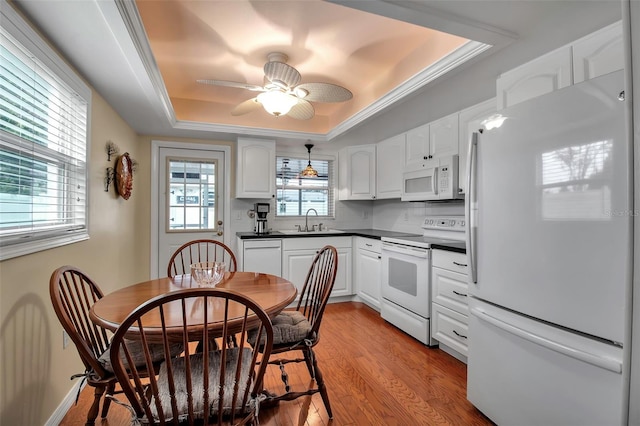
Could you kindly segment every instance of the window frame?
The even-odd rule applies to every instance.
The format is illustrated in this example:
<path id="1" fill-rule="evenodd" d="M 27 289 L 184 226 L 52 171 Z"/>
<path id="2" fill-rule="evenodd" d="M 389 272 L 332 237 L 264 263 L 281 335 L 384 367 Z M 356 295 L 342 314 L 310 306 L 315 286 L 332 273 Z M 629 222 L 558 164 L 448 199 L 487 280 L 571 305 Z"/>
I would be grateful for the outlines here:
<path id="1" fill-rule="evenodd" d="M 80 206 L 82 223 L 74 223 L 56 227 L 25 232 L 21 234 L 20 238 L 12 237 L 7 244 L 0 246 L 0 261 L 66 245 L 89 239 L 89 208 L 90 144 L 92 93 L 91 89 L 60 56 L 49 45 L 22 17 L 6 0 L 0 0 L 0 18 L 2 28 L 26 49 L 54 75 L 63 82 L 81 98 L 87 104 L 86 117 L 86 125 L 84 143 L 85 154 L 84 161 L 84 186 L 79 190 L 84 193 L 84 205 Z M 17 148 L 28 141 L 8 132 L 0 131 L 1 138 L 0 142 L 3 146 Z"/>
<path id="2" fill-rule="evenodd" d="M 312 152 L 311 157 L 311 161 L 325 161 L 329 162 L 328 168 L 329 172 L 327 190 L 328 188 L 328 214 L 324 215 L 318 215 L 320 218 L 335 219 L 336 199 L 337 160 L 334 156 L 326 155 L 319 155 Z M 279 178 L 277 166 L 278 158 L 286 158 L 298 160 L 303 160 L 305 164 L 308 162 L 309 154 L 300 152 L 276 152 L 276 174 L 275 179 L 276 193 L 274 218 L 278 220 L 296 219 L 297 218 L 305 217 L 305 213 L 298 215 L 278 215 L 277 195 L 278 189 L 277 182 Z"/>

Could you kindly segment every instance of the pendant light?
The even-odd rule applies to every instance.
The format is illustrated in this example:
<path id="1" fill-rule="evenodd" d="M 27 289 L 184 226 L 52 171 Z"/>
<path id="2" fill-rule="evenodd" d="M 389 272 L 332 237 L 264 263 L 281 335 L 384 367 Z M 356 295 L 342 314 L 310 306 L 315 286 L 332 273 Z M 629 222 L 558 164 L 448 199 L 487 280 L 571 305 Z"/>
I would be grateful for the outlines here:
<path id="1" fill-rule="evenodd" d="M 309 157 L 308 164 L 306 168 L 300 173 L 300 177 L 303 178 L 317 178 L 318 176 L 318 172 L 312 167 L 310 157 L 311 148 L 315 145 L 312 144 L 305 144 L 306 149 L 307 147 Z"/>

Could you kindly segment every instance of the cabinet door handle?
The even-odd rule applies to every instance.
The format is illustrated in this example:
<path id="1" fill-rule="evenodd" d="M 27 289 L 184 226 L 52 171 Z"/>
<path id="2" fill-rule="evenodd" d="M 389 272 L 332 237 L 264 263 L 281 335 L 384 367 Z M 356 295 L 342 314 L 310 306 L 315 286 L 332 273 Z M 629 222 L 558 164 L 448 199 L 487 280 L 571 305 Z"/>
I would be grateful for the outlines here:
<path id="1" fill-rule="evenodd" d="M 381 259 L 381 256 L 377 256 L 378 259 Z"/>
<path id="2" fill-rule="evenodd" d="M 453 333 L 457 336 L 461 338 L 467 339 L 468 337 L 457 332 L 458 331 L 453 330 Z"/>
<path id="3" fill-rule="evenodd" d="M 467 294 L 461 293 L 454 290 L 452 290 L 453 293 L 459 296 L 465 297 L 469 296 Z"/>
<path id="4" fill-rule="evenodd" d="M 453 264 L 457 266 L 463 267 L 467 267 L 469 265 L 465 264 L 464 264 L 453 261 Z"/>

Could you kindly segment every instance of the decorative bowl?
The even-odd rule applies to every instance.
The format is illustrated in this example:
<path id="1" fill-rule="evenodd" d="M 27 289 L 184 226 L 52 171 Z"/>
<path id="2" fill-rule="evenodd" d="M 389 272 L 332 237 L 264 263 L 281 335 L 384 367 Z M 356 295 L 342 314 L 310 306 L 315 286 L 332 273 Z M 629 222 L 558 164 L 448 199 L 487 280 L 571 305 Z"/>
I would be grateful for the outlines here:
<path id="1" fill-rule="evenodd" d="M 223 262 L 199 262 L 190 265 L 191 277 L 197 282 L 199 286 L 206 287 L 212 287 L 219 283 L 224 276 L 226 269 L 226 264 Z"/>

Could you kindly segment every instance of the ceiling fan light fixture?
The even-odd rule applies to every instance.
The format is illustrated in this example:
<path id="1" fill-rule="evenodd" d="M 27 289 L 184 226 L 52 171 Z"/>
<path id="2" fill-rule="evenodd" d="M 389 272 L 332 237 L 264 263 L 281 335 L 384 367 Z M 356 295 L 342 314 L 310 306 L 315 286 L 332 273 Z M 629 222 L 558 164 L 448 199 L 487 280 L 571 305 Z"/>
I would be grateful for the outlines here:
<path id="1" fill-rule="evenodd" d="M 310 157 L 311 148 L 313 147 L 313 144 L 305 144 L 306 149 L 307 147 L 309 157 L 307 166 L 304 170 L 300 172 L 300 177 L 303 178 L 317 178 L 318 176 L 318 172 L 312 167 Z"/>
<path id="2" fill-rule="evenodd" d="M 260 93 L 257 97 L 257 99 L 262 105 L 267 112 L 277 117 L 282 115 L 286 115 L 298 101 L 295 97 L 283 92 L 279 90 L 271 90 L 271 91 Z"/>

